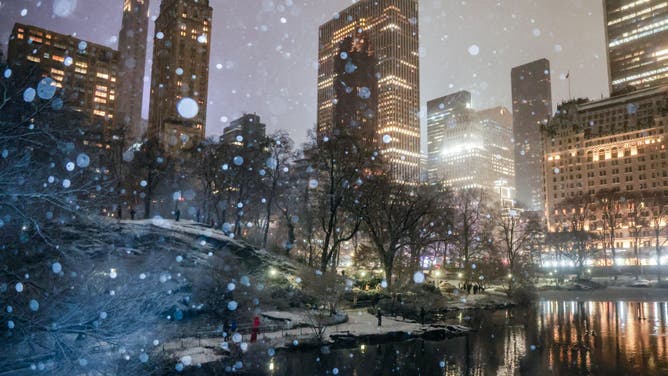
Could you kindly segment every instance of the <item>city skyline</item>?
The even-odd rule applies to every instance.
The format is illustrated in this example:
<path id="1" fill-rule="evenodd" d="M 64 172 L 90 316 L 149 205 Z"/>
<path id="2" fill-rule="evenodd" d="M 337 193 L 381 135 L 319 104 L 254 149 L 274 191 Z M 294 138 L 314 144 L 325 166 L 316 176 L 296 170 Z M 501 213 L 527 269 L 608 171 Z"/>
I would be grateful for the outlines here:
<path id="1" fill-rule="evenodd" d="M 426 101 L 457 90 L 472 91 L 475 107 L 482 108 L 500 105 L 510 108 L 510 67 L 545 56 L 552 61 L 553 101 L 556 105 L 569 96 L 565 74 L 571 72 L 573 97 L 587 96 L 593 98 L 607 95 L 607 79 L 602 4 L 571 0 L 565 4 L 536 4 L 526 1 L 495 5 L 493 15 L 486 4 L 459 3 L 441 7 L 439 2 L 420 2 L 420 10 L 421 116 L 422 133 L 426 134 Z M 316 120 L 317 42 L 317 27 L 351 3 L 346 1 L 322 1 L 274 3 L 256 0 L 241 4 L 210 1 L 214 11 L 213 43 L 210 64 L 211 69 L 207 136 L 220 135 L 229 122 L 247 112 L 256 112 L 265 118 L 269 131 L 281 128 L 288 130 L 297 143 L 305 141 L 307 131 L 314 128 Z M 0 4 L 0 12 L 13 16 L 0 20 L 0 37 L 5 45 L 14 21 L 33 24 L 66 34 L 77 32 L 77 37 L 116 48 L 122 13 L 122 3 L 96 1 L 80 2 L 71 15 L 56 16 L 51 9 L 39 8 L 30 0 Z M 149 37 L 154 36 L 154 22 L 160 2 L 152 2 L 150 12 Z M 498 29 L 480 28 L 475 21 L 484 12 L 488 13 L 487 24 L 501 25 Z M 83 26 L 96 14 L 105 14 L 106 19 L 93 28 Z M 145 82 L 143 117 L 147 117 L 147 101 L 148 83 Z M 422 137 L 422 150 L 426 151 L 426 137 Z"/>

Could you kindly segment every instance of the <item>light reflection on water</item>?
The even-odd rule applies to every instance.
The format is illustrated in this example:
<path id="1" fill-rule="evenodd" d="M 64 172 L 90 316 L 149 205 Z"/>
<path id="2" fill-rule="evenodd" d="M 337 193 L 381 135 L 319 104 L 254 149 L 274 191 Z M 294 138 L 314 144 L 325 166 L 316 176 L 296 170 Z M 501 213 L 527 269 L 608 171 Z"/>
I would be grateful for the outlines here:
<path id="1" fill-rule="evenodd" d="M 417 340 L 392 344 L 359 346 L 353 349 L 332 350 L 328 355 L 316 350 L 309 352 L 279 353 L 274 361 L 273 375 L 331 375 L 334 368 L 339 369 L 339 375 L 500 375 L 668 375 L 668 302 L 574 302 L 542 301 L 533 309 L 523 310 L 517 309 L 489 312 L 475 312 L 470 315 L 453 316 L 448 322 L 455 322 L 475 327 L 477 331 L 467 336 L 436 342 Z"/>

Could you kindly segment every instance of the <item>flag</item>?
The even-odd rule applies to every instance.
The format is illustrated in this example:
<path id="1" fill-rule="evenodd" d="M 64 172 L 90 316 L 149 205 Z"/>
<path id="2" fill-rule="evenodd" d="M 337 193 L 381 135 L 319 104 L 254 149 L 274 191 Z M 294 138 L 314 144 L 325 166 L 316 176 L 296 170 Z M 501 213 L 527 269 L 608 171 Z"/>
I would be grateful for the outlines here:
<path id="1" fill-rule="evenodd" d="M 570 71 L 568 71 L 565 77 L 567 80 L 570 76 Z"/>

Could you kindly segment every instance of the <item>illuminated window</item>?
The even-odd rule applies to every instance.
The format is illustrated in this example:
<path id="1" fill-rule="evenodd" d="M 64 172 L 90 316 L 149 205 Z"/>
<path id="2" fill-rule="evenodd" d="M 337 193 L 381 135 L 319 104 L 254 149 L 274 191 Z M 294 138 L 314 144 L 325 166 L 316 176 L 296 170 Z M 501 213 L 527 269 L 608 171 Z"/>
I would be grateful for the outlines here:
<path id="1" fill-rule="evenodd" d="M 56 55 L 53 55 L 52 58 L 52 60 L 60 62 L 64 62 L 64 57 Z"/>
<path id="2" fill-rule="evenodd" d="M 104 111 L 99 110 L 95 110 L 93 111 L 94 115 L 103 117 L 106 116 L 106 112 Z"/>
<path id="3" fill-rule="evenodd" d="M 109 79 L 109 75 L 105 73 L 98 72 L 96 76 L 97 78 L 108 79 Z"/>
<path id="4" fill-rule="evenodd" d="M 32 62 L 39 63 L 41 61 L 40 58 L 33 56 L 29 56 L 28 55 L 27 60 Z"/>

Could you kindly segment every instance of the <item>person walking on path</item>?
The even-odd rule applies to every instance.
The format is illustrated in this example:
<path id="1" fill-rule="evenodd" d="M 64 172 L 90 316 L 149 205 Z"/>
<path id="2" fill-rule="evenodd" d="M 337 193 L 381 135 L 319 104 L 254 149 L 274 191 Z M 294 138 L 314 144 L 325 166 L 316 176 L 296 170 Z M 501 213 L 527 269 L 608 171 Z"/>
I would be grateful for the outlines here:
<path id="1" fill-rule="evenodd" d="M 379 328 L 382 324 L 382 312 L 380 308 L 377 309 L 377 315 L 376 313 L 377 319 L 377 326 L 379 326 Z"/>
<path id="2" fill-rule="evenodd" d="M 120 205 L 118 205 L 117 210 L 117 215 L 119 222 L 122 218 L 122 206 Z"/>
<path id="3" fill-rule="evenodd" d="M 134 220 L 135 218 L 136 212 L 134 208 L 135 207 L 131 207 L 130 212 L 131 220 Z"/>
<path id="4" fill-rule="evenodd" d="M 181 215 L 180 209 L 176 209 L 175 214 L 175 220 L 178 222 L 180 218 L 180 213 Z"/>
<path id="5" fill-rule="evenodd" d="M 250 342 L 252 343 L 257 341 L 258 331 L 259 333 L 260 320 L 258 316 L 256 315 L 253 320 L 251 335 Z"/>
<path id="6" fill-rule="evenodd" d="M 424 307 L 421 307 L 420 312 L 420 319 L 421 325 L 424 325 L 425 319 L 425 312 Z"/>

